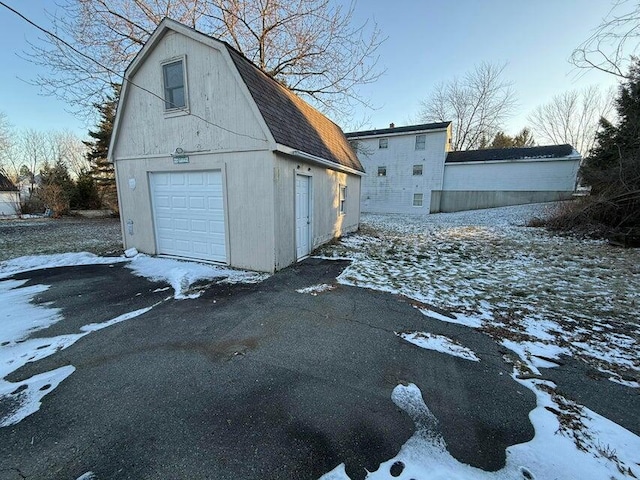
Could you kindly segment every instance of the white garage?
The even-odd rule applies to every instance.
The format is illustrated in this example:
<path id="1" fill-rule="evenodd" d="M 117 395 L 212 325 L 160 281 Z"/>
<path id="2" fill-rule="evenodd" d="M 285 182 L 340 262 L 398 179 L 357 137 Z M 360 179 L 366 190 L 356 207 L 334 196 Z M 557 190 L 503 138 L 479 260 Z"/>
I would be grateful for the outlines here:
<path id="1" fill-rule="evenodd" d="M 223 262 L 227 262 L 222 174 L 220 170 L 206 171 L 156 172 L 150 173 L 150 181 L 154 222 L 158 253 L 189 258 Z"/>

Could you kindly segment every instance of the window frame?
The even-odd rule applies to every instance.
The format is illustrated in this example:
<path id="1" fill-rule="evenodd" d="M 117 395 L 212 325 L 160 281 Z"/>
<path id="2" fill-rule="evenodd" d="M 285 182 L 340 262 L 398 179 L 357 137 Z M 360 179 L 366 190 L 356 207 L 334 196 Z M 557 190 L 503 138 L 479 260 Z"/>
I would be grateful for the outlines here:
<path id="1" fill-rule="evenodd" d="M 387 167 L 385 166 L 378 166 L 377 169 L 377 176 L 380 177 L 386 177 L 387 175 Z"/>
<path id="2" fill-rule="evenodd" d="M 425 150 L 426 148 L 426 134 L 417 134 L 415 138 L 415 150 Z M 421 139 L 422 141 L 420 142 L 417 140 Z M 420 149 L 419 145 L 421 145 Z"/>
<path id="3" fill-rule="evenodd" d="M 165 116 L 169 117 L 171 116 L 189 114 L 189 95 L 187 71 L 187 59 L 185 54 L 180 56 L 174 57 L 162 61 L 160 65 L 161 76 L 161 83 L 163 103 L 163 109 Z M 184 106 L 167 107 L 167 89 L 165 79 L 165 67 L 180 62 L 182 66 L 182 75 L 184 95 Z"/>
<path id="4" fill-rule="evenodd" d="M 339 184 L 339 214 L 345 216 L 346 212 L 347 190 L 347 185 L 343 184 Z"/>
<path id="5" fill-rule="evenodd" d="M 413 201 L 412 203 L 413 207 L 423 207 L 424 205 L 424 194 L 422 193 L 414 193 L 413 196 Z M 416 204 L 416 201 L 419 197 L 419 204 Z"/>
<path id="6" fill-rule="evenodd" d="M 378 147 L 380 149 L 388 149 L 388 141 L 389 139 L 385 137 L 386 138 L 379 138 Z"/>
<path id="7" fill-rule="evenodd" d="M 414 164 L 413 167 L 412 176 L 423 176 L 424 170 L 424 165 L 422 164 Z M 416 168 L 419 167 L 419 173 L 416 173 Z"/>

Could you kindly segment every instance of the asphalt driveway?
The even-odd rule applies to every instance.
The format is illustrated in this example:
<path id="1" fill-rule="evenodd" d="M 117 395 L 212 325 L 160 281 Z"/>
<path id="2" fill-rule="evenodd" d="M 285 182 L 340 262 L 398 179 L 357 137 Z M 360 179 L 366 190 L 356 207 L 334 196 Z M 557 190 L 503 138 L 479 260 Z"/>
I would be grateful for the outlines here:
<path id="1" fill-rule="evenodd" d="M 391 391 L 399 384 L 415 383 L 438 422 L 437 426 L 454 458 L 486 470 L 497 470 L 505 464 L 505 447 L 531 439 L 534 433 L 528 415 L 535 405 L 534 394 L 511 379 L 511 368 L 496 344 L 487 336 L 465 327 L 429 319 L 401 297 L 343 285 L 316 295 L 296 293 L 297 289 L 320 283 L 333 284 L 346 262 L 309 259 L 258 284 L 213 285 L 199 299 L 174 300 L 157 284 L 133 275 L 119 264 L 56 268 L 16 275 L 32 284 L 52 285 L 34 300 L 60 308 L 65 319 L 36 335 L 46 337 L 77 331 L 78 327 L 151 305 L 156 307 L 143 315 L 82 338 L 67 349 L 17 370 L 6 379 L 15 382 L 68 364 L 77 370 L 44 399 L 40 410 L 14 425 L 0 429 L 0 478 L 76 478 L 91 470 L 97 479 L 207 478 L 224 479 L 315 479 L 344 462 L 348 474 L 356 480 L 394 456 L 415 430 L 414 422 L 391 401 Z M 419 329 L 448 336 L 473 349 L 482 361 L 474 362 L 417 347 L 402 340 L 394 332 Z"/>

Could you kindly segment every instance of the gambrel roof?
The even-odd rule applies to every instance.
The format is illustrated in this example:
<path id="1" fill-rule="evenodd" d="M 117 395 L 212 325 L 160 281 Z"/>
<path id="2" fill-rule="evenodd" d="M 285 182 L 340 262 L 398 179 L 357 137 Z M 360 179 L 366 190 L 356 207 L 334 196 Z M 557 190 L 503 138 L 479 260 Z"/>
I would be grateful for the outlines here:
<path id="1" fill-rule="evenodd" d="M 243 80 L 248 88 L 276 142 L 358 171 L 365 172 L 343 131 L 337 125 L 295 94 L 267 75 L 240 53 L 225 43 L 228 50 Z"/>
<path id="2" fill-rule="evenodd" d="M 507 148 L 501 148 L 448 152 L 445 163 L 479 162 L 494 161 L 520 160 L 539 159 L 556 159 L 568 157 L 576 158 L 579 155 L 570 144 L 564 144 L 562 145 L 555 145 L 531 147 Z"/>
<path id="3" fill-rule="evenodd" d="M 0 174 L 0 191 L 17 191 L 18 189 L 8 178 L 1 173 Z"/>
<path id="4" fill-rule="evenodd" d="M 330 166 L 335 166 L 356 173 L 364 173 L 364 169 L 340 127 L 284 86 L 270 77 L 230 45 L 171 19 L 165 18 L 158 26 L 146 44 L 126 70 L 125 79 L 130 80 L 139 66 L 147 55 L 169 30 L 175 31 L 213 48 L 222 48 L 228 52 L 232 64 L 237 70 L 240 78 L 245 84 L 276 145 L 275 150 L 288 154 L 295 155 Z M 117 119 L 111 144 L 114 145 L 118 127 Z M 126 83 L 122 95 L 127 95 Z"/>

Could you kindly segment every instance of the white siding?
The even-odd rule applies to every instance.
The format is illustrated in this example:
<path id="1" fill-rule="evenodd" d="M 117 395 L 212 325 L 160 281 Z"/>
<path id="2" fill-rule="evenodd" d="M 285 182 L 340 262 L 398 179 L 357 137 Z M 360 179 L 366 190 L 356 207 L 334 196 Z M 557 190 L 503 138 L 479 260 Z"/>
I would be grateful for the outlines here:
<path id="1" fill-rule="evenodd" d="M 14 215 L 18 213 L 19 203 L 19 196 L 17 192 L 4 191 L 0 191 L 0 216 L 5 215 Z"/>
<path id="2" fill-rule="evenodd" d="M 275 226 L 276 268 L 282 268 L 296 261 L 295 228 L 295 199 L 294 195 L 296 172 L 311 176 L 312 211 L 312 250 L 335 237 L 357 230 L 360 216 L 360 176 L 336 171 L 303 161 L 299 161 L 281 156 L 276 156 L 275 167 L 273 172 L 275 204 Z M 347 198 L 345 206 L 346 214 L 340 214 L 340 185 L 347 185 Z"/>
<path id="3" fill-rule="evenodd" d="M 422 214 L 429 213 L 431 190 L 442 190 L 444 162 L 449 134 L 444 130 L 437 131 L 416 132 L 379 136 L 356 140 L 358 144 L 358 156 L 367 174 L 362 180 L 362 211 L 374 213 L 409 213 Z M 426 135 L 424 150 L 416 150 L 416 135 Z M 424 201 L 421 207 L 412 206 L 415 193 L 422 193 Z M 413 176 L 413 165 L 423 165 L 422 176 Z M 388 138 L 388 146 L 385 150 L 378 148 L 380 138 Z M 378 176 L 378 167 L 386 167 L 386 176 Z"/>
<path id="4" fill-rule="evenodd" d="M 536 160 L 527 160 L 463 163 L 449 163 L 445 165 L 443 191 L 573 191 L 579 166 L 579 159 L 571 159 L 553 160 L 540 159 Z"/>
<path id="5" fill-rule="evenodd" d="M 267 137 L 245 86 L 239 82 L 237 73 L 229 63 L 228 53 L 200 43 L 183 35 L 169 32 L 149 54 L 133 77 L 133 82 L 152 92 L 157 96 L 130 84 L 123 107 L 126 114 L 121 116 L 116 147 L 112 153 L 115 159 L 171 154 L 178 147 L 190 152 L 197 151 L 209 152 L 266 149 L 270 147 Z M 163 97 L 162 62 L 178 57 L 186 59 L 186 81 L 188 89 L 188 105 L 190 114 L 165 114 Z"/>

